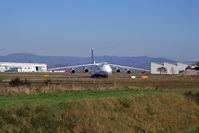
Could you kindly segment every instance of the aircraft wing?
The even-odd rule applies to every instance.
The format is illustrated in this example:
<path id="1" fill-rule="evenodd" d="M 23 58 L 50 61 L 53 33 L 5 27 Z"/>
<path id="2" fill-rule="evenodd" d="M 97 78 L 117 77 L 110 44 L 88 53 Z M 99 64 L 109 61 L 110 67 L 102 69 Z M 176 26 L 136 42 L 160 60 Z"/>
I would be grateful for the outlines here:
<path id="1" fill-rule="evenodd" d="M 94 64 L 86 64 L 84 65 L 76 65 L 72 66 L 60 67 L 48 69 L 48 71 L 62 71 L 75 73 L 76 72 L 81 72 L 90 71 L 90 69 L 91 69 L 96 65 Z"/>
<path id="2" fill-rule="evenodd" d="M 138 71 L 143 72 L 150 72 L 150 70 L 139 68 L 126 66 L 111 64 L 109 64 L 113 71 L 118 72 L 129 72 L 127 71 L 132 72 Z"/>

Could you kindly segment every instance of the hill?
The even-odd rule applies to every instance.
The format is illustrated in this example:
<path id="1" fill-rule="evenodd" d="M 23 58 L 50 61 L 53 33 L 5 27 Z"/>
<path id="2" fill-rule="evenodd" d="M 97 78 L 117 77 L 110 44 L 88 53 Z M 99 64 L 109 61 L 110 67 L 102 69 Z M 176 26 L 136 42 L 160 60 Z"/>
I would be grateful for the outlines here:
<path id="1" fill-rule="evenodd" d="M 81 64 L 90 63 L 91 61 L 90 57 L 81 57 L 63 56 L 43 56 L 31 54 L 23 53 L 16 53 L 18 54 L 13 54 L 5 56 L 0 56 L 0 61 L 11 62 L 27 62 L 40 63 L 44 63 L 48 64 L 49 67 L 54 67 L 61 66 L 74 65 Z M 128 57 L 122 56 L 124 57 L 112 56 L 95 56 L 96 62 L 107 62 L 115 64 L 131 66 L 150 69 L 150 63 L 153 62 L 168 62 L 175 63 L 176 61 L 164 58 L 155 58 L 144 56 L 132 57 Z"/>

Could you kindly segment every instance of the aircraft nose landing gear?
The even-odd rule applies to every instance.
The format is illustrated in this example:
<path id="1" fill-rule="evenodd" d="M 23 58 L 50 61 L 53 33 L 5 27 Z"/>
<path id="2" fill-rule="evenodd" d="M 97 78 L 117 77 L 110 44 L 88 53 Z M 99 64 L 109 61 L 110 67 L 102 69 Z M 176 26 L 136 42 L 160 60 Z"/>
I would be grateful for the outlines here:
<path id="1" fill-rule="evenodd" d="M 108 76 L 97 74 L 93 74 L 95 75 L 91 75 L 91 78 L 108 78 Z"/>

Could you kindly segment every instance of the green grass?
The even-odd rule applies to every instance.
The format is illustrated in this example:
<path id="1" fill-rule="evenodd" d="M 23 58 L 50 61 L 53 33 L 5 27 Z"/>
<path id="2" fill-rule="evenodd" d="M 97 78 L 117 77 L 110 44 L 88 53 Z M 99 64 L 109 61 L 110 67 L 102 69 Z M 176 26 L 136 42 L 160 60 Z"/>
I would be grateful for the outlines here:
<path id="1" fill-rule="evenodd" d="M 149 75 L 150 79 L 130 79 L 129 75 L 115 74 L 108 79 L 90 79 L 88 75 L 83 74 L 73 75 L 62 73 L 53 74 L 49 73 L 49 78 L 51 81 L 49 85 L 45 85 L 44 82 L 46 79 L 43 75 L 46 73 L 0 73 L 0 79 L 12 79 L 15 77 L 26 78 L 32 81 L 30 87 L 25 86 L 17 87 L 9 87 L 8 82 L 0 81 L 0 132 L 6 132 L 10 133 L 15 132 L 24 132 L 37 133 L 50 132 L 54 133 L 58 132 L 77 133 L 81 132 L 90 133 L 94 132 L 99 133 L 103 132 L 107 133 L 111 132 L 118 133 L 123 132 L 142 133 L 147 132 L 154 133 L 158 132 L 169 133 L 194 133 L 199 131 L 199 105 L 193 100 L 184 96 L 184 92 L 191 91 L 194 93 L 199 91 L 199 77 L 168 76 L 160 75 Z M 68 76 L 73 76 L 70 78 L 65 78 Z"/>
<path id="2" fill-rule="evenodd" d="M 192 101 L 186 98 L 180 93 L 176 93 L 167 91 L 145 90 L 109 90 L 105 91 L 88 91 L 68 92 L 45 94 L 17 95 L 19 96 L 0 96 L 0 132 L 20 132 L 41 133 L 45 132 L 60 133 L 58 132 L 76 133 L 83 132 L 90 133 L 94 132 L 99 133 L 103 132 L 104 133 L 112 132 L 116 133 L 125 132 L 140 133 L 149 132 L 154 133 L 158 132 L 169 133 L 193 133 L 198 131 L 199 125 L 199 105 Z"/>
<path id="3" fill-rule="evenodd" d="M 0 108 L 3 107 L 7 107 L 12 106 L 10 107 L 17 106 L 26 104 L 37 105 L 54 105 L 62 102 L 78 100 L 87 99 L 95 99 L 115 97 L 124 97 L 136 94 L 149 93 L 153 92 L 155 91 L 147 90 L 133 90 L 121 89 L 119 90 L 105 90 L 99 91 L 101 90 L 93 91 L 67 91 L 63 92 L 47 93 L 40 93 L 25 95 L 27 94 L 21 94 L 14 96 L 0 96 Z"/>
<path id="4" fill-rule="evenodd" d="M 90 90 L 72 91 L 56 92 L 46 93 L 42 93 L 24 94 L 20 94 L 12 96 L 13 95 L 4 96 L 6 95 L 1 95 L 0 98 L 0 108 L 18 106 L 22 106 L 26 104 L 37 105 L 42 105 L 53 106 L 60 103 L 70 101 L 75 101 L 85 99 L 100 99 L 114 97 L 126 97 L 137 94 L 145 94 L 164 93 L 174 93 L 179 95 L 183 95 L 185 91 L 192 91 L 193 93 L 199 91 L 199 89 L 160 89 L 154 90 L 156 89 L 148 90 L 134 90 L 122 88 L 121 88 L 117 90 Z"/>

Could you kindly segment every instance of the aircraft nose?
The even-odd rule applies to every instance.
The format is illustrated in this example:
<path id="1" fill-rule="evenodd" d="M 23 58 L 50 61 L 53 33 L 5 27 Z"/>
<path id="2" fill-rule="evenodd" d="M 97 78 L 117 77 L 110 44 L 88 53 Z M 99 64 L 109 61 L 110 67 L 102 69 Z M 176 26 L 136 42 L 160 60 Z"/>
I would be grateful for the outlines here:
<path id="1" fill-rule="evenodd" d="M 110 68 L 108 69 L 107 70 L 107 74 L 110 75 L 112 74 L 112 69 Z"/>
<path id="2" fill-rule="evenodd" d="M 106 75 L 111 75 L 112 74 L 112 70 L 110 66 L 106 65 L 105 65 L 101 68 L 101 72 L 105 74 Z"/>

